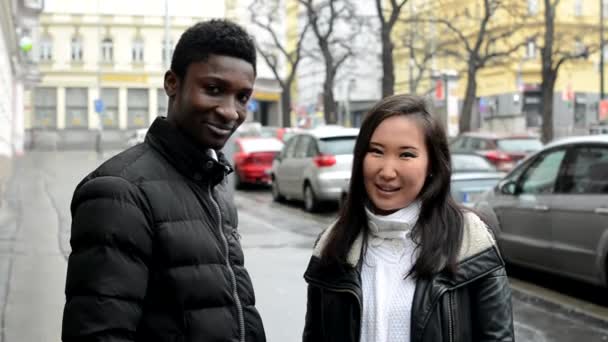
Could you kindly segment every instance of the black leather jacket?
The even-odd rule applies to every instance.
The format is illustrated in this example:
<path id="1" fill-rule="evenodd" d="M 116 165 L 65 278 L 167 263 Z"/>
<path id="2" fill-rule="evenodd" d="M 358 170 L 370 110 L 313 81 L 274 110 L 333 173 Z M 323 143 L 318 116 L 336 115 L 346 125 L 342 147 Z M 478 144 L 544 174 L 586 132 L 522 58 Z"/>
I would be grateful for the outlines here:
<path id="1" fill-rule="evenodd" d="M 463 252 L 457 273 L 453 276 L 443 273 L 439 273 L 431 279 L 418 279 L 412 305 L 411 326 L 411 342 L 419 342 L 514 341 L 511 301 L 511 293 L 503 261 L 492 238 L 469 249 L 469 253 Z M 308 299 L 306 321 L 303 336 L 303 342 L 322 342 L 359 341 L 362 306 L 360 267 L 330 268 L 322 264 L 318 255 L 313 255 L 304 276 L 308 284 Z M 465 239 L 479 237 L 479 231 L 473 232 L 465 230 Z M 323 247 L 316 246 L 314 251 L 319 252 Z M 471 246 L 470 242 L 465 241 L 464 246 Z M 323 244 L 322 236 L 318 244 Z M 353 265 L 360 265 L 359 261 Z"/>

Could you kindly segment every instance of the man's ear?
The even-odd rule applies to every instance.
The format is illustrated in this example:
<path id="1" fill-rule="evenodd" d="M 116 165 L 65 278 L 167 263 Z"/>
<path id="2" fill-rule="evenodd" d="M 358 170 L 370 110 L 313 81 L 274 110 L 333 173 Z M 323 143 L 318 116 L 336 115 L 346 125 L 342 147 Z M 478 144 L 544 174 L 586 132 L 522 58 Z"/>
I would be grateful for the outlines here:
<path id="1" fill-rule="evenodd" d="M 165 74 L 164 79 L 164 88 L 166 93 L 169 98 L 172 98 L 177 94 L 180 84 L 179 78 L 177 76 L 172 70 L 168 70 Z"/>

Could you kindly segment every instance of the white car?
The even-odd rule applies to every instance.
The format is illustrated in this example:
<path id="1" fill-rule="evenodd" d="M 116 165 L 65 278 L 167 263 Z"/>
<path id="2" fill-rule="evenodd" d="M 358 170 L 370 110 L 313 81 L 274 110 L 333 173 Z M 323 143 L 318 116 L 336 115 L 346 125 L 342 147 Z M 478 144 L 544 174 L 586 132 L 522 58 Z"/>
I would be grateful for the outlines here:
<path id="1" fill-rule="evenodd" d="M 354 147 L 359 130 L 354 128 L 347 128 L 339 126 L 325 126 L 311 130 L 297 133 L 288 140 L 281 152 L 275 159 L 271 170 L 272 192 L 274 201 L 279 201 L 284 198 L 304 201 L 304 206 L 307 211 L 314 211 L 318 209 L 321 203 L 326 201 L 339 202 L 343 186 L 350 180 Z"/>

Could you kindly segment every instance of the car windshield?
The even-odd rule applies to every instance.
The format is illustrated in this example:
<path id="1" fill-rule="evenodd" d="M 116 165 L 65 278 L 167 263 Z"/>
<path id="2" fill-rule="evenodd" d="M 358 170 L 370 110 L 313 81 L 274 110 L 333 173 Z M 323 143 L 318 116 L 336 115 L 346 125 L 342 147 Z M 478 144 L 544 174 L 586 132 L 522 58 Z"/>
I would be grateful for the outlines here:
<path id="1" fill-rule="evenodd" d="M 455 172 L 485 171 L 490 172 L 495 172 L 496 168 L 485 159 L 483 157 L 475 155 L 453 154 L 452 157 L 452 171 Z"/>
<path id="2" fill-rule="evenodd" d="M 353 154 L 356 136 L 344 136 L 340 137 L 336 137 L 326 138 L 320 139 L 319 149 L 321 153 L 325 154 L 338 155 Z"/>
<path id="3" fill-rule="evenodd" d="M 543 145 L 538 139 L 534 138 L 518 138 L 516 139 L 502 139 L 497 141 L 498 149 L 507 152 L 533 152 L 537 151 L 541 149 Z"/>

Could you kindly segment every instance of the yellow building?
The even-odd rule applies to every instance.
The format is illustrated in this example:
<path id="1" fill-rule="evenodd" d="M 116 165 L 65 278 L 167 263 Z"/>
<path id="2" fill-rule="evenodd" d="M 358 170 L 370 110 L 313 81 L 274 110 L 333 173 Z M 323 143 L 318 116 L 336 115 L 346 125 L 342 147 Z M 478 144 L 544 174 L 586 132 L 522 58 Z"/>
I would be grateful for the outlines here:
<path id="1" fill-rule="evenodd" d="M 104 133 L 104 141 L 114 142 L 120 146 L 126 141 L 126 135 L 135 128 L 147 128 L 157 115 L 166 115 L 167 99 L 163 87 L 164 74 L 170 64 L 173 47 L 185 29 L 199 21 L 224 15 L 224 4 L 200 12 L 200 16 L 191 15 L 199 2 L 195 0 L 182 1 L 179 8 L 173 7 L 169 9 L 166 24 L 164 13 L 164 0 L 150 0 L 142 7 L 140 2 L 127 2 L 115 0 L 82 2 L 78 0 L 64 0 L 46 8 L 40 18 L 39 34 L 40 38 L 39 56 L 40 70 L 43 76 L 40 84 L 25 96 L 25 127 L 29 134 L 30 143 L 34 145 L 44 139 L 52 139 L 54 144 L 60 147 L 90 146 L 95 140 L 96 131 L 101 128 Z M 167 29 L 169 40 L 165 45 L 165 33 Z"/>
<path id="2" fill-rule="evenodd" d="M 504 131 L 537 130 L 541 124 L 540 110 L 541 53 L 540 49 L 544 44 L 544 6 L 541 0 L 511 0 L 503 10 L 497 11 L 488 26 L 491 37 L 498 37 L 505 31 L 515 31 L 490 46 L 490 51 L 503 51 L 512 47 L 519 47 L 510 57 L 497 60 L 480 70 L 477 76 L 477 98 L 474 106 L 472 123 L 474 128 L 485 130 Z M 585 132 L 588 126 L 598 121 L 599 80 L 599 1 L 563 0 L 557 8 L 555 24 L 555 47 L 573 54 L 579 54 L 587 49 L 589 56 L 569 61 L 563 64 L 559 72 L 555 87 L 554 118 L 556 137 Z M 440 56 L 448 50 L 464 53 L 463 43 L 442 23 L 432 24 L 420 22 L 410 25 L 429 39 L 415 42 L 418 54 L 428 45 L 438 47 L 438 53 L 429 63 L 429 70 L 424 76 L 418 91 L 433 93 L 437 80 L 445 79 L 441 76 L 450 73 L 447 100 L 457 104 L 447 106 L 449 113 L 445 119 L 452 136 L 457 133 L 459 110 L 463 100 L 467 81 L 466 64 L 462 59 Z M 411 0 L 412 6 L 405 8 L 404 19 L 414 15 L 423 18 L 445 18 L 468 38 L 471 44 L 479 29 L 479 19 L 483 14 L 483 1 L 479 0 Z M 408 25 L 401 23 L 395 30 L 396 87 L 396 92 L 409 92 L 410 69 L 415 77 L 417 68 L 410 68 L 410 51 L 408 45 L 400 44 L 409 33 Z M 442 99 L 438 104 L 438 112 L 445 114 L 445 106 Z M 604 55 L 608 56 L 607 48 Z"/>

